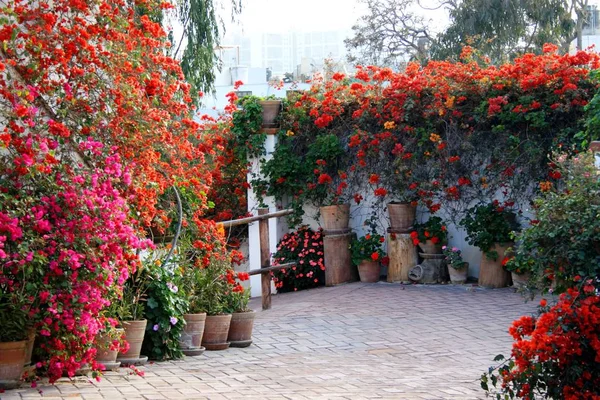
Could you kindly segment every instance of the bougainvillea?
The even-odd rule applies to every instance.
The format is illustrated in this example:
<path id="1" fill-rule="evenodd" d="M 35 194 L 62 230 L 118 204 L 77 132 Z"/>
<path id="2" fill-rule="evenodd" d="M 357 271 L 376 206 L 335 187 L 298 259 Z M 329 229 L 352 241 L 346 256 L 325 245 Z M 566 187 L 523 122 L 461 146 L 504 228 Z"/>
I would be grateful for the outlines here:
<path id="1" fill-rule="evenodd" d="M 294 291 L 316 287 L 324 284 L 324 273 L 325 269 L 323 247 L 323 239 L 321 231 L 313 231 L 307 227 L 302 227 L 295 231 L 284 235 L 277 247 L 277 251 L 273 257 L 273 265 L 278 265 L 295 262 L 295 266 L 271 273 L 276 287 L 279 292 L 285 292 Z"/>
<path id="2" fill-rule="evenodd" d="M 511 398 L 533 399 L 540 398 L 576 400 L 594 400 L 600 398 L 600 298 L 594 280 L 580 281 L 578 287 L 570 289 L 562 295 L 556 305 L 549 306 L 546 300 L 541 301 L 538 317 L 525 316 L 515 321 L 509 331 L 515 340 L 511 358 L 498 367 L 497 375 L 493 373 L 494 368 L 482 377 L 482 385 L 485 390 L 496 391 L 496 399 Z M 501 355 L 496 357 L 497 362 L 505 358 Z"/>
<path id="3" fill-rule="evenodd" d="M 403 73 L 376 67 L 359 67 L 353 77 L 338 73 L 333 79 L 316 81 L 314 86 L 283 108 L 278 146 L 271 160 L 265 160 L 259 193 L 275 196 L 278 200 L 293 199 L 292 205 L 300 207 L 326 185 L 334 184 L 332 194 L 343 180 L 346 197 L 363 204 L 365 192 L 383 205 L 385 200 L 419 202 L 433 214 L 444 208 L 456 223 L 472 203 L 489 202 L 499 195 L 518 206 L 529 202 L 539 184 L 549 178 L 548 155 L 557 148 L 572 154 L 586 147 L 590 139 L 584 133 L 584 107 L 594 96 L 597 86 L 588 73 L 599 65 L 598 55 L 589 52 L 561 55 L 550 44 L 541 55 L 527 54 L 508 65 L 482 66 L 470 58 L 468 51 L 461 62 L 430 62 L 424 67 L 411 62 Z M 327 137 L 334 137 L 344 150 L 343 158 L 334 154 L 326 161 L 331 170 L 324 171 L 312 161 L 299 163 L 312 147 L 326 148 L 318 143 Z"/>
<path id="4" fill-rule="evenodd" d="M 205 220 L 204 213 L 210 208 L 207 199 L 215 168 L 221 167 L 222 138 L 208 133 L 193 117 L 192 98 L 178 63 L 167 56 L 170 43 L 156 16 L 173 4 L 154 0 L 124 1 L 60 0 L 45 2 L 10 0 L 0 6 L 0 111 L 0 244 L 0 285 L 12 291 L 25 291 L 33 304 L 30 312 L 42 341 L 39 367 L 45 369 L 53 382 L 65 372 L 71 375 L 84 362 L 94 365 L 91 345 L 99 326 L 98 313 L 106 304 L 105 295 L 110 285 L 121 285 L 138 262 L 136 252 L 148 245 L 139 239 L 150 225 L 169 227 L 172 216 L 169 209 L 161 206 L 170 195 L 167 191 L 172 185 L 183 188 L 195 198 L 183 224 L 194 227 L 203 258 L 221 257 L 215 243 L 224 241 L 215 224 Z"/>

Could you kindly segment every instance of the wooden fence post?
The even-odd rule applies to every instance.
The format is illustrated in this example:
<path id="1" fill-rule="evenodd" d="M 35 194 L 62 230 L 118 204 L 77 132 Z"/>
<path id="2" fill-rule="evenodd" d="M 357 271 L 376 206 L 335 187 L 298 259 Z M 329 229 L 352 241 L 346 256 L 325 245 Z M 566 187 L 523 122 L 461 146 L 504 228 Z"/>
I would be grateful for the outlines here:
<path id="1" fill-rule="evenodd" d="M 270 253 L 269 228 L 269 219 L 266 218 L 259 221 L 259 230 L 260 252 L 261 268 L 269 268 L 271 255 Z M 266 272 L 261 275 L 262 303 L 262 309 L 267 310 L 271 308 L 271 280 L 269 272 Z M 269 210 L 266 208 L 260 208 L 258 211 L 258 216 L 268 214 Z"/>

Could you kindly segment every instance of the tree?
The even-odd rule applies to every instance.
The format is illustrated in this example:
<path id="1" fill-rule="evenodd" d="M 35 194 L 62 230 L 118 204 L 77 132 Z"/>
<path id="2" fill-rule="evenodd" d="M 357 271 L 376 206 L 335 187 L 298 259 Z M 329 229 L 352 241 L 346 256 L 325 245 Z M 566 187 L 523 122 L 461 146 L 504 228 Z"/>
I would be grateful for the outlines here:
<path id="1" fill-rule="evenodd" d="M 418 0 L 361 0 L 368 7 L 368 13 L 359 19 L 353 29 L 354 36 L 345 41 L 350 54 L 349 61 L 359 64 L 370 64 L 400 68 L 408 60 L 424 61 L 431 57 L 435 59 L 457 59 L 463 46 L 470 44 L 495 63 L 504 62 L 526 52 L 541 53 L 544 42 L 558 44 L 563 52 L 567 52 L 572 41 L 578 37 L 578 48 L 581 48 L 581 35 L 587 16 L 588 0 L 440 0 L 433 8 L 427 8 Z M 443 8 L 448 11 L 450 25 L 442 32 L 436 35 L 431 23 L 423 16 L 429 10 Z"/>
<path id="2" fill-rule="evenodd" d="M 405 62 L 412 58 L 422 61 L 426 58 L 425 43 L 433 40 L 426 19 L 409 9 L 416 4 L 416 0 L 359 0 L 368 6 L 368 14 L 360 18 L 352 28 L 354 36 L 345 40 L 346 47 L 349 51 L 348 61 L 357 64 L 387 66 L 397 69 L 401 68 Z"/>
<path id="3" fill-rule="evenodd" d="M 183 29 L 183 33 L 173 51 L 173 57 L 181 61 L 181 67 L 187 80 L 192 86 L 191 94 L 197 99 L 198 92 L 214 92 L 215 68 L 220 69 L 219 60 L 213 49 L 219 44 L 220 34 L 225 31 L 223 21 L 218 15 L 215 5 L 215 0 L 177 0 L 176 16 Z M 241 10 L 242 5 L 241 0 L 231 0 L 231 12 L 232 20 Z M 173 41 L 173 32 L 171 32 L 171 40 Z"/>
<path id="4" fill-rule="evenodd" d="M 432 45 L 432 57 L 438 59 L 456 58 L 463 46 L 469 44 L 481 51 L 482 55 L 488 56 L 493 63 L 505 62 L 521 54 L 528 52 L 540 53 L 544 43 L 558 44 L 563 52 L 568 52 L 571 41 L 580 36 L 586 12 L 587 0 L 466 0 L 451 9 L 449 13 L 451 24 L 443 33 L 438 36 Z"/>

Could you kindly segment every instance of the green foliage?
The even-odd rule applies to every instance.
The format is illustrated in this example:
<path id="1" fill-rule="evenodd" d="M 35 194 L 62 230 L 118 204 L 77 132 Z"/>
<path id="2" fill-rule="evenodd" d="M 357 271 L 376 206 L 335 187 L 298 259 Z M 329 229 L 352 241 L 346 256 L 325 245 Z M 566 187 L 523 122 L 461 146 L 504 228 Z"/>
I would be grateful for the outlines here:
<path id="1" fill-rule="evenodd" d="M 115 299 L 112 304 L 111 313 L 120 321 L 130 321 L 143 319 L 146 297 L 146 292 L 149 280 L 151 279 L 151 275 L 146 270 L 145 266 L 140 266 L 135 272 L 131 274 L 124 284 L 121 291 L 115 294 Z"/>
<path id="2" fill-rule="evenodd" d="M 146 332 L 143 345 L 143 351 L 149 358 L 158 360 L 175 359 L 181 358 L 183 354 L 180 350 L 178 341 L 185 324 L 183 317 L 188 308 L 188 302 L 185 293 L 178 288 L 182 283 L 182 269 L 176 268 L 162 267 L 153 263 L 148 269 L 147 273 L 153 276 L 148 282 L 146 292 L 146 305 L 144 315 L 147 321 Z"/>
<path id="3" fill-rule="evenodd" d="M 31 325 L 27 310 L 28 309 L 26 301 L 17 293 L 0 292 L 0 342 L 9 342 L 26 340 L 28 335 L 28 330 Z"/>
<path id="4" fill-rule="evenodd" d="M 375 261 L 380 261 L 385 255 L 382 249 L 382 245 L 384 241 L 384 237 L 376 233 L 368 234 L 359 238 L 353 238 L 350 244 L 351 258 L 354 265 L 357 265 L 366 260 Z"/>
<path id="5" fill-rule="evenodd" d="M 419 242 L 424 243 L 428 240 L 430 240 L 435 244 L 441 243 L 446 243 L 448 239 L 447 227 L 442 218 L 435 216 L 431 216 L 426 222 L 422 223 L 418 223 L 414 225 L 414 231 L 418 235 L 412 235 L 413 239 L 418 238 Z"/>
<path id="6" fill-rule="evenodd" d="M 184 287 L 189 303 L 189 308 L 188 313 L 200 313 L 204 312 L 208 315 L 217 315 L 225 312 L 227 304 L 227 295 L 232 288 L 228 286 L 227 280 L 225 278 L 230 267 L 230 263 L 225 260 L 215 260 L 214 258 L 206 268 L 191 268 L 185 271 L 184 283 Z"/>
<path id="7" fill-rule="evenodd" d="M 227 297 L 227 303 L 225 306 L 224 311 L 227 313 L 242 312 L 246 312 L 252 310 L 248 307 L 250 298 L 250 290 L 236 291 L 232 290 Z"/>
<path id="8" fill-rule="evenodd" d="M 442 249 L 446 261 L 449 266 L 455 269 L 460 269 L 464 267 L 466 263 L 463 259 L 461 254 L 461 250 L 457 247 L 453 247 L 443 246 Z"/>
<path id="9" fill-rule="evenodd" d="M 512 211 L 506 208 L 499 206 L 497 201 L 485 205 L 481 205 L 470 208 L 467 212 L 465 217 L 461 222 L 467 233 L 467 243 L 478 247 L 485 253 L 488 258 L 495 260 L 498 256 L 496 252 L 492 250 L 496 243 L 507 243 L 512 241 L 511 235 L 514 231 L 518 230 L 520 226 L 516 219 L 516 214 Z"/>
<path id="10" fill-rule="evenodd" d="M 554 164 L 558 172 L 565 178 L 563 185 L 543 193 L 535 202 L 536 218 L 529 227 L 516 237 L 518 244 L 514 258 L 506 264 L 512 270 L 530 271 L 541 286 L 547 290 L 553 283 L 555 291 L 561 292 L 581 279 L 600 277 L 600 184 L 591 151 L 572 159 L 562 157 Z"/>
<path id="11" fill-rule="evenodd" d="M 261 132 L 262 126 L 262 107 L 260 103 L 261 98 L 254 96 L 246 96 L 239 100 L 238 104 L 241 108 L 233 113 L 232 118 L 232 126 L 231 130 L 236 139 L 236 146 L 234 149 L 238 158 L 245 160 L 250 156 L 254 157 L 258 157 L 264 154 L 264 143 L 266 139 L 266 134 Z"/>

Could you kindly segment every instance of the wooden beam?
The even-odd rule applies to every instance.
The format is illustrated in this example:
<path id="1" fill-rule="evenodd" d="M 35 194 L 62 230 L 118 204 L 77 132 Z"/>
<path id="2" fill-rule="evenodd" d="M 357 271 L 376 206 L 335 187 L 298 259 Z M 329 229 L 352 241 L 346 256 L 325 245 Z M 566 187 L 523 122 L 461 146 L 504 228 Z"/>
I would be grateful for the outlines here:
<path id="1" fill-rule="evenodd" d="M 247 224 L 257 221 L 261 221 L 267 219 L 285 216 L 292 214 L 293 210 L 289 209 L 278 211 L 272 213 L 268 213 L 268 210 L 264 208 L 267 212 L 261 215 L 259 209 L 259 215 L 257 216 L 250 217 L 233 220 L 218 222 L 217 225 L 221 225 L 225 228 Z"/>
<path id="2" fill-rule="evenodd" d="M 258 215 L 264 218 L 259 220 L 260 255 L 261 263 L 261 268 L 270 268 L 270 260 L 271 256 L 270 252 L 269 235 L 269 220 L 264 216 L 268 215 L 268 209 L 264 208 L 258 209 Z M 271 280 L 270 275 L 265 273 L 261 275 L 262 303 L 262 309 L 267 310 L 271 308 Z"/>
<path id="3" fill-rule="evenodd" d="M 294 262 L 290 263 L 289 263 L 273 266 L 252 270 L 247 273 L 250 275 L 255 275 L 264 274 L 273 271 L 289 268 L 294 266 L 297 264 Z"/>

